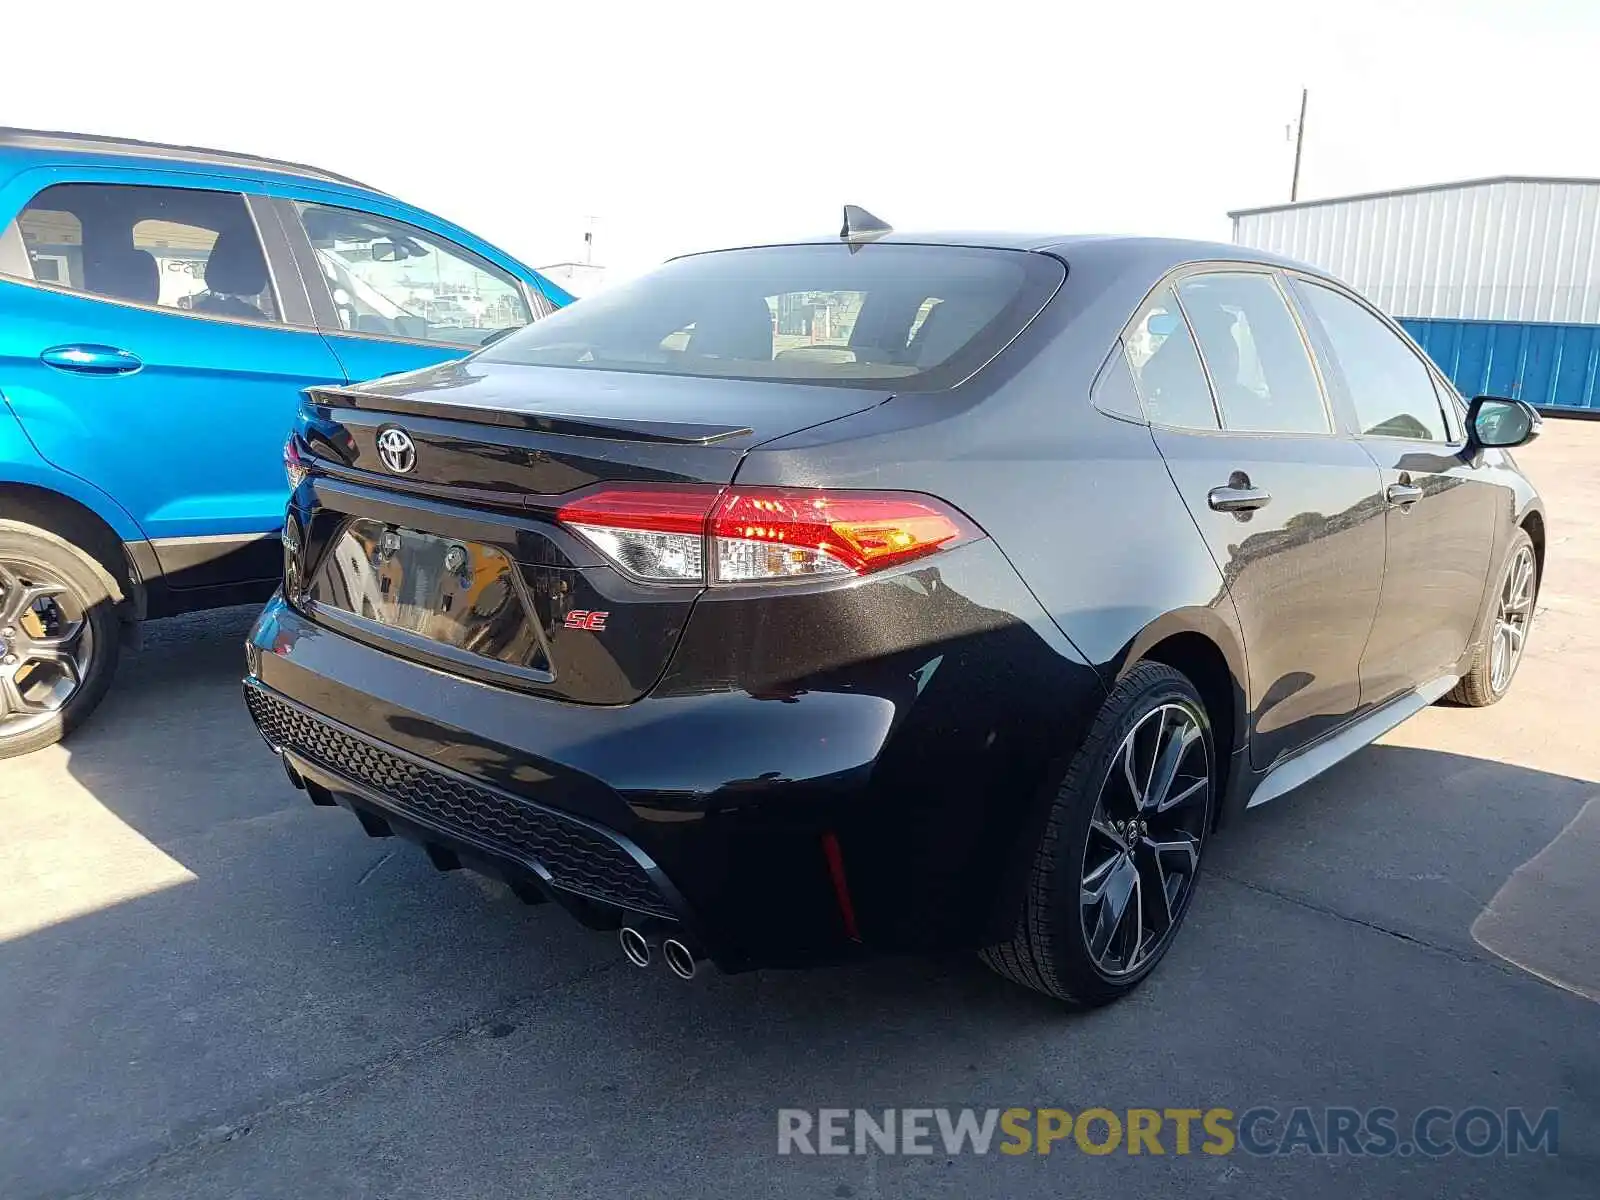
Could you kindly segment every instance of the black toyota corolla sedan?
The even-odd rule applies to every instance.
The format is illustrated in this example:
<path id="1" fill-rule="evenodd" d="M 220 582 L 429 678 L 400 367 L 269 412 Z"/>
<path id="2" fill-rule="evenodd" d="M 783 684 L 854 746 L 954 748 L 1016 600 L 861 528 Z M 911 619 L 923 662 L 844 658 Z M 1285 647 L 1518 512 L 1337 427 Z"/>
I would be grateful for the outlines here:
<path id="1" fill-rule="evenodd" d="M 627 957 L 690 977 L 704 958 L 727 970 L 830 961 L 856 953 L 968 947 L 1015 981 L 1078 1005 L 1115 1000 L 1147 976 L 1174 941 L 1215 829 L 1304 782 L 1434 701 L 1489 705 L 1507 692 L 1529 631 L 1547 544 L 1541 503 L 1506 451 L 1536 435 L 1539 416 L 1517 400 L 1461 398 L 1396 325 L 1340 283 L 1307 267 L 1234 246 L 1151 239 L 894 234 L 857 211 L 839 238 L 692 255 L 580 303 L 457 362 L 356 387 L 311 388 L 284 456 L 291 480 L 283 584 L 250 636 L 245 698 L 266 740 L 313 802 L 348 806 L 370 834 L 418 840 L 436 866 L 492 872 L 531 902 L 553 900 L 593 927 L 618 931 Z"/>

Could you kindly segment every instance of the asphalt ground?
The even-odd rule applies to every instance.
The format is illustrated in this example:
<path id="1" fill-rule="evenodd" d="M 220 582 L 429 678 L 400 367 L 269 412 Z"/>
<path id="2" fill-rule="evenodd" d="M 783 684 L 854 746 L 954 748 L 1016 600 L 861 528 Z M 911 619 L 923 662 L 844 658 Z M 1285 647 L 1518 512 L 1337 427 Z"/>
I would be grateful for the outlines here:
<path id="1" fill-rule="evenodd" d="M 1154 1196 L 1552 1198 L 1600 1195 L 1600 741 L 1593 734 L 1600 652 L 1600 423 L 1554 421 L 1521 457 L 1551 508 L 1549 565 L 1533 636 L 1512 696 L 1490 710 L 1431 709 L 1296 794 L 1260 809 L 1214 842 L 1187 928 L 1156 976 L 1124 1004 L 1085 1015 L 1066 1014 L 961 956 L 884 961 L 834 970 L 678 980 L 627 966 L 613 941 L 466 873 L 436 874 L 413 846 L 367 839 L 344 811 L 314 808 L 288 786 L 248 723 L 238 690 L 246 609 L 152 624 L 99 715 L 70 744 L 0 765 L 0 1197 L 294 1198 L 879 1197 Z M 1069 1136 L 1045 1154 L 948 1153 L 935 1132 L 932 1154 L 778 1155 L 779 1109 L 1106 1108 L 1289 1110 L 1396 1110 L 1394 1154 L 1205 1154 L 1199 1129 L 1186 1155 L 1165 1125 L 1163 1152 L 1085 1154 Z M 1556 1112 L 1557 1152 L 1402 1154 L 1414 1116 L 1428 1109 Z M 1277 1143 L 1282 1121 L 1254 1125 L 1253 1145 Z M 1448 1144 L 1449 1116 L 1427 1127 Z"/>

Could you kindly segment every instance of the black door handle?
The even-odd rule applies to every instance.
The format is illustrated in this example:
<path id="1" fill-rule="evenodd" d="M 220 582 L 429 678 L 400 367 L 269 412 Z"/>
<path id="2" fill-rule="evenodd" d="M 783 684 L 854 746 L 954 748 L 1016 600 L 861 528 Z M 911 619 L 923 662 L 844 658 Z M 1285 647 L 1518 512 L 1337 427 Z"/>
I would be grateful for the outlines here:
<path id="1" fill-rule="evenodd" d="M 1248 486 L 1231 486 L 1212 487 L 1207 496 L 1209 508 L 1219 512 L 1234 513 L 1249 512 L 1266 506 L 1271 500 L 1270 493 L 1264 489 Z"/>

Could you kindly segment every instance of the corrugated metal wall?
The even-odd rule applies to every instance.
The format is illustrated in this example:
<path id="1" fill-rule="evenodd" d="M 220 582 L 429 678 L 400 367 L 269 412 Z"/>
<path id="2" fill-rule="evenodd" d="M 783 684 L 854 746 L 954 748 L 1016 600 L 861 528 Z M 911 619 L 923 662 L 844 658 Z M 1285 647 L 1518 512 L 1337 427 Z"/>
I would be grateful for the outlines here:
<path id="1" fill-rule="evenodd" d="M 1451 379 L 1463 396 L 1496 395 L 1520 398 L 1542 408 L 1600 411 L 1597 378 L 1600 373 L 1600 325 L 1582 325 L 1401 318 L 1401 323 Z"/>
<path id="2" fill-rule="evenodd" d="M 1486 181 L 1486 182 L 1234 214 L 1234 242 L 1289 255 L 1328 270 L 1396 317 L 1480 319 L 1494 321 L 1600 323 L 1600 181 Z"/>

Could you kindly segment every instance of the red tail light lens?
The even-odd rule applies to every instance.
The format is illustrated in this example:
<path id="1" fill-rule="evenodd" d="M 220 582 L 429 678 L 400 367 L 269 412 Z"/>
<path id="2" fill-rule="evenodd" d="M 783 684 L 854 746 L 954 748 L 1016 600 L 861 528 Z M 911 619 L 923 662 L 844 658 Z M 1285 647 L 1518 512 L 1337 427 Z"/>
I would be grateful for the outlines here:
<path id="1" fill-rule="evenodd" d="M 966 523 L 939 501 L 911 494 L 885 493 L 820 492 L 800 489 L 740 489 L 726 494 L 709 521 L 715 548 L 715 582 L 731 583 L 852 573 L 859 575 L 918 558 L 962 539 Z"/>
<path id="2" fill-rule="evenodd" d="M 283 448 L 282 457 L 286 480 L 291 491 L 296 490 L 309 474 L 309 464 L 298 435 L 291 434 Z"/>
<path id="3" fill-rule="evenodd" d="M 911 561 L 982 534 L 966 518 L 935 498 L 909 493 L 760 488 L 722 489 L 695 485 L 680 488 L 622 487 L 596 492 L 563 506 L 557 517 L 628 574 L 651 582 L 722 585 L 861 575 Z"/>
<path id="4" fill-rule="evenodd" d="M 670 584 L 703 584 L 705 580 L 705 529 L 708 515 L 723 489 L 713 486 L 692 485 L 681 487 L 614 488 L 597 491 L 565 505 L 558 511 L 558 521 L 574 530 L 628 575 L 650 582 Z"/>

